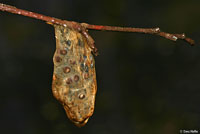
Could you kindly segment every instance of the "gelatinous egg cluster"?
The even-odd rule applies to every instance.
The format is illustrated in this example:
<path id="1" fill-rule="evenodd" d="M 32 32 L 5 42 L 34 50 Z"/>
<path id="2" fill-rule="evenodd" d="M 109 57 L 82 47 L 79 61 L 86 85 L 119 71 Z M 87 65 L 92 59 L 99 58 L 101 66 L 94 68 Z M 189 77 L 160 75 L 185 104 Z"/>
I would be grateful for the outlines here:
<path id="1" fill-rule="evenodd" d="M 52 87 L 53 94 L 58 101 L 63 105 L 67 115 L 70 120 L 80 127 L 85 125 L 89 118 L 93 114 L 95 102 L 95 97 L 97 89 L 96 79 L 95 64 L 94 58 L 91 52 L 93 50 L 89 46 L 85 38 L 82 34 L 75 30 L 59 25 L 54 25 L 55 29 L 56 45 L 56 50 L 53 59 L 54 65 L 54 69 Z"/>

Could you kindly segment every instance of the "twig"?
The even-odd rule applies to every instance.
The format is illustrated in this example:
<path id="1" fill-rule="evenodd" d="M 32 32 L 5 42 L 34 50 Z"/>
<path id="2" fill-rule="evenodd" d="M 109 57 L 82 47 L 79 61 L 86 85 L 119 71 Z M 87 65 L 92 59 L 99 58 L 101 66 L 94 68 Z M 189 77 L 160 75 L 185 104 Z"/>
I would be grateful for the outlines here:
<path id="1" fill-rule="evenodd" d="M 57 24 L 69 27 L 77 30 L 80 31 L 87 36 L 87 30 L 84 30 L 83 27 L 86 29 L 101 30 L 111 31 L 128 32 L 133 32 L 149 34 L 153 34 L 158 35 L 165 38 L 173 41 L 177 41 L 177 39 L 181 39 L 185 41 L 191 45 L 192 47 L 195 43 L 193 39 L 186 37 L 184 33 L 182 34 L 174 34 L 163 32 L 159 29 L 161 28 L 138 28 L 120 27 L 111 26 L 93 25 L 85 23 L 80 23 L 72 21 L 63 20 L 52 17 L 51 17 L 36 13 L 20 9 L 17 8 L 12 6 L 0 3 L 0 10 L 2 11 L 6 11 L 12 13 L 30 17 L 45 21 L 49 23 Z"/>

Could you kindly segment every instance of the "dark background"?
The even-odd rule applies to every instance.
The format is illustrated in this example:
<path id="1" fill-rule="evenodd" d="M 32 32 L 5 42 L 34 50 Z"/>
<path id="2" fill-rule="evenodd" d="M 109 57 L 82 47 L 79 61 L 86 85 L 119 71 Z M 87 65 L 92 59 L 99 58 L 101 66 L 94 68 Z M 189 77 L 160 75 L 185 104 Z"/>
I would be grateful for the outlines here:
<path id="1" fill-rule="evenodd" d="M 0 133 L 5 134 L 93 134 L 178 134 L 180 129 L 189 130 L 200 130 L 200 38 L 200 1 L 196 0 L 169 0 L 165 1 L 147 0 L 103 0 L 99 1 L 89 0 L 42 0 L 38 1 L 32 0 L 1 0 L 2 3 L 13 5 L 19 8 L 63 19 L 94 24 L 121 26 L 144 27 L 148 28 L 155 27 L 159 27 L 164 31 L 174 33 L 181 33 L 185 32 L 187 36 L 191 37 L 198 43 L 193 48 L 183 41 L 173 42 L 157 36 L 132 33 L 109 32 L 99 31 L 89 31 L 96 42 L 100 55 L 96 57 L 96 65 L 98 88 L 95 111 L 84 128 L 77 128 L 74 124 L 69 121 L 61 105 L 52 97 L 51 87 L 53 67 L 52 57 L 55 50 L 55 44 L 54 31 L 53 27 L 41 21 L 23 16 L 11 14 L 6 12 L 0 12 L 0 111 Z"/>

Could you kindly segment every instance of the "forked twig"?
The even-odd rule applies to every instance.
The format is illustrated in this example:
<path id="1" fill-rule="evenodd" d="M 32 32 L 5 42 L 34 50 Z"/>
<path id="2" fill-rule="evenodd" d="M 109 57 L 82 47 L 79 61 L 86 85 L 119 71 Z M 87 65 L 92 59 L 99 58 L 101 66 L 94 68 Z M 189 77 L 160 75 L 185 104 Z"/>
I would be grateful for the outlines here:
<path id="1" fill-rule="evenodd" d="M 161 28 L 138 28 L 120 27 L 111 26 L 93 25 L 85 23 L 80 23 L 72 21 L 63 20 L 52 17 L 47 16 L 40 14 L 24 10 L 16 8 L 16 7 L 0 3 L 0 10 L 2 11 L 6 11 L 12 13 L 30 17 L 45 21 L 53 24 L 57 24 L 69 27 L 75 29 L 80 30 L 78 31 L 83 31 L 83 34 L 86 34 L 87 37 L 87 31 L 86 31 L 80 27 L 84 27 L 85 29 L 102 30 L 111 31 L 130 32 L 134 32 L 141 33 L 158 35 L 165 38 L 173 41 L 177 41 L 177 39 L 181 39 L 185 41 L 191 45 L 192 47 L 195 43 L 193 39 L 186 37 L 184 33 L 182 34 L 174 34 L 163 32 L 159 29 Z"/>

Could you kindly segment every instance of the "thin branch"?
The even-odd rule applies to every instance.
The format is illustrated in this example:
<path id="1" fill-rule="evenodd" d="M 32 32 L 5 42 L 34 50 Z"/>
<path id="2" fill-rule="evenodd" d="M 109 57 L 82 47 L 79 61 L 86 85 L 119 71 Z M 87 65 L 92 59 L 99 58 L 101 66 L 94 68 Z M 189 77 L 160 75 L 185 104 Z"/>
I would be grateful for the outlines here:
<path id="1" fill-rule="evenodd" d="M 128 32 L 132 32 L 150 34 L 154 34 L 165 38 L 173 41 L 177 41 L 177 39 L 181 39 L 185 41 L 191 45 L 192 47 L 195 43 L 193 39 L 186 37 L 184 33 L 182 34 L 174 34 L 163 32 L 159 29 L 161 28 L 139 28 L 123 27 L 107 26 L 97 25 L 93 25 L 85 23 L 80 23 L 72 21 L 63 20 L 52 17 L 47 16 L 40 14 L 24 10 L 16 8 L 16 7 L 0 3 L 0 10 L 2 11 L 6 11 L 12 13 L 30 17 L 33 18 L 45 21 L 51 24 L 57 24 L 69 27 L 70 28 L 76 29 L 79 31 L 83 31 L 84 34 L 88 33 L 82 28 L 84 27 L 85 29 L 102 30 L 111 31 Z"/>

